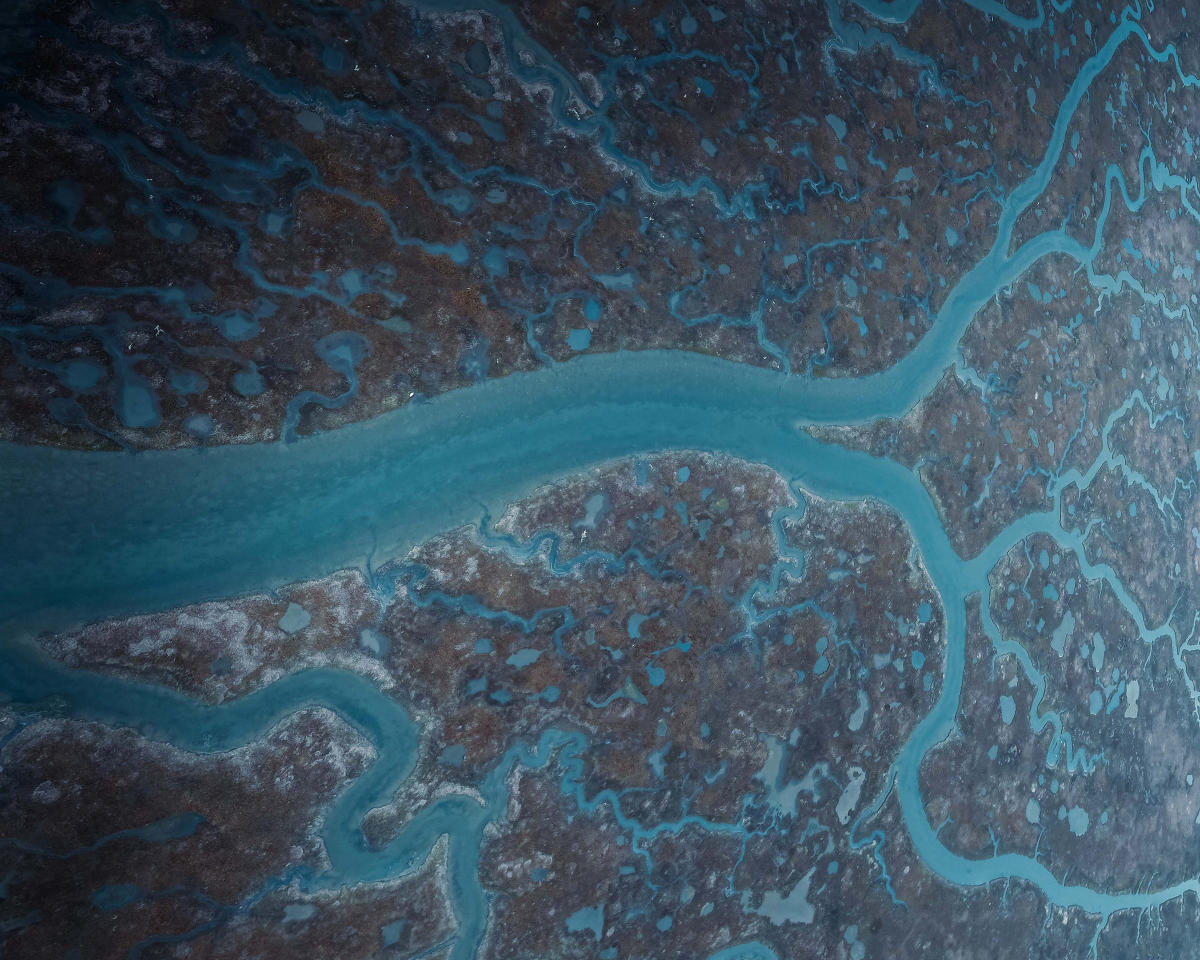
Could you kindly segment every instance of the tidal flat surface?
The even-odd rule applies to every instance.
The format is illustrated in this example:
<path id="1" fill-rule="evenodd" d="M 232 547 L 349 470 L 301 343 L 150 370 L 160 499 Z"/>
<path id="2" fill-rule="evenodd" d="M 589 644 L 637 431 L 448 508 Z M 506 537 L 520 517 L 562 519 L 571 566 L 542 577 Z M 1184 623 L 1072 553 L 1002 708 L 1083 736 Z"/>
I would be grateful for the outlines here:
<path id="1" fill-rule="evenodd" d="M 1200 187 L 1200 66 L 1187 4 L 877 0 L 754 4 L 187 0 L 16 0 L 0 12 L 0 953 L 13 958 L 699 958 L 1200 958 L 1200 662 L 1200 375 Z"/>

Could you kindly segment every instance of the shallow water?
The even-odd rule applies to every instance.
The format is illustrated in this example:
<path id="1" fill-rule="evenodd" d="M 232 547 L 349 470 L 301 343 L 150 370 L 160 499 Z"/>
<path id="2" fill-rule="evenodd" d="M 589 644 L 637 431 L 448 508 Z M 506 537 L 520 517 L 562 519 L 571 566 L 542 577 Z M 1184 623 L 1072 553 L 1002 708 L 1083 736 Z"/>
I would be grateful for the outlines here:
<path id="1" fill-rule="evenodd" d="M 830 499 L 879 499 L 906 523 L 945 611 L 947 653 L 942 697 L 902 750 L 893 770 L 906 827 L 924 863 L 951 883 L 972 886 L 1012 877 L 1031 883 L 1050 901 L 1099 915 L 1160 904 L 1200 887 L 1195 880 L 1160 890 L 1112 893 L 1066 883 L 1032 858 L 1011 854 L 967 860 L 944 847 L 926 816 L 917 778 L 922 759 L 952 731 L 964 674 L 965 600 L 986 587 L 988 571 L 1013 545 L 1036 531 L 1048 532 L 1084 558 L 1080 537 L 1063 533 L 1054 510 L 1025 517 L 1000 534 L 978 557 L 960 558 L 918 477 L 890 461 L 819 442 L 803 430 L 805 424 L 852 424 L 905 413 L 955 364 L 960 338 L 978 309 L 1042 258 L 1060 252 L 1087 267 L 1097 252 L 1052 229 L 1011 252 L 1013 224 L 1046 188 L 1062 150 L 1068 122 L 1092 81 L 1123 43 L 1141 43 L 1161 63 L 1172 54 L 1152 49 L 1137 24 L 1126 19 L 1081 72 L 1060 106 L 1053 136 L 1042 161 L 1004 207 L 995 245 L 949 294 L 933 328 L 912 352 L 885 373 L 853 380 L 803 379 L 697 355 L 654 351 L 585 356 L 538 371 L 485 382 L 352 426 L 290 443 L 123 455 L 0 445 L 0 527 L 13 545 L 0 560 L 0 620 L 10 638 L 0 692 L 19 703 L 64 696 L 74 716 L 128 726 L 192 751 L 222 751 L 250 742 L 287 714 L 312 703 L 332 708 L 375 744 L 379 759 L 329 810 L 324 838 L 334 872 L 321 883 L 342 883 L 390 877 L 420 861 L 442 833 L 451 836 L 452 897 L 462 932 L 454 955 L 470 957 L 483 934 L 488 908 L 475 878 L 482 826 L 504 808 L 505 773 L 512 764 L 543 765 L 554 746 L 579 750 L 579 735 L 550 731 L 535 748 L 514 749 L 481 789 L 482 802 L 449 797 L 431 804 L 398 839 L 380 852 L 368 852 L 359 829 L 364 813 L 390 796 L 412 768 L 417 729 L 399 706 L 361 678 L 331 670 L 303 671 L 222 707 L 208 707 L 156 687 L 63 668 L 27 649 L 21 638 L 89 621 L 263 590 L 405 551 L 443 530 L 471 522 L 544 484 L 613 458 L 668 449 L 708 450 L 766 464 L 803 488 Z M 1106 569 L 1083 561 L 1086 576 L 1107 578 L 1145 638 L 1154 635 L 1134 600 Z M 331 340 L 328 349 L 351 383 L 361 344 Z M 863 4 L 885 19 L 905 19 L 915 4 Z M 774 956 L 764 947 L 745 945 L 716 954 L 724 960 Z M 1125 180 L 1109 173 L 1106 204 Z M 150 417 L 131 400 L 127 400 L 129 418 Z M 1079 475 L 1065 475 L 1054 486 L 1059 491 Z M 984 602 L 984 627 L 997 637 Z"/>

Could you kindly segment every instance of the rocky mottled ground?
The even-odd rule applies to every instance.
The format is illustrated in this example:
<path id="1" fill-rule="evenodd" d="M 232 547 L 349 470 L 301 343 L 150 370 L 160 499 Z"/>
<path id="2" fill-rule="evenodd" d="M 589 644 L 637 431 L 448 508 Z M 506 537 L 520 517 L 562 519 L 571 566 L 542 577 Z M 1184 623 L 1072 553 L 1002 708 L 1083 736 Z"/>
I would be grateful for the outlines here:
<path id="1" fill-rule="evenodd" d="M 941 577 L 960 594 L 947 610 L 912 519 L 874 499 L 824 500 L 791 477 L 713 451 L 665 450 L 600 464 L 415 547 L 274 590 L 85 624 L 0 650 L 0 955 L 7 957 L 659 958 L 1192 958 L 1200 875 L 1197 626 L 1200 601 L 1200 333 L 1196 326 L 1200 72 L 1186 4 L 840 2 L 607 5 L 275 0 L 15 0 L 0 21 L 0 459 L 32 444 L 101 453 L 293 442 L 408 406 L 604 352 L 684 349 L 770 370 L 796 400 L 795 427 L 831 448 L 865 451 L 912 472 L 948 540 Z M 825 389 L 891 370 L 896 391 L 931 388 L 895 416 L 808 417 Z M 946 876 L 1014 864 L 961 887 Z M 942 704 L 946 734 L 920 739 Z"/>

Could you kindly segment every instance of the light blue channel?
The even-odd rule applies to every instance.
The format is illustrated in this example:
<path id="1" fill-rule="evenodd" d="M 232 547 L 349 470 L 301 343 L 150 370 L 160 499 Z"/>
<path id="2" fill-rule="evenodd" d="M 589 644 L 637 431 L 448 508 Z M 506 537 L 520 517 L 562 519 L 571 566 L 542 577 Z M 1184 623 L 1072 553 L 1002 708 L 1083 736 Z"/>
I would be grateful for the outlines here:
<path id="1" fill-rule="evenodd" d="M 1059 252 L 1089 265 L 1096 253 L 1060 231 L 1046 232 L 1011 252 L 1013 226 L 1051 181 L 1074 110 L 1122 43 L 1135 36 L 1155 61 L 1179 63 L 1172 47 L 1156 52 L 1128 12 L 1104 46 L 1085 65 L 1062 102 L 1046 155 L 1028 181 L 1014 191 L 999 218 L 995 246 L 954 288 L 931 329 L 912 352 L 885 373 L 854 380 L 804 380 L 695 355 L 653 352 L 585 356 L 539 371 L 488 382 L 298 443 L 122 455 L 0 445 L 0 534 L 0 621 L 6 636 L 0 694 L 21 703 L 62 695 L 76 715 L 132 727 L 190 750 L 226 750 L 261 736 L 272 723 L 309 703 L 329 706 L 376 744 L 379 759 L 331 806 L 324 834 L 334 873 L 322 882 L 351 882 L 391 876 L 419 862 L 438 835 L 451 836 L 450 892 L 460 930 L 454 956 L 471 957 L 486 927 L 488 904 L 473 874 L 484 823 L 503 809 L 505 774 L 512 764 L 544 765 L 555 747 L 577 756 L 580 735 L 549 732 L 535 748 L 514 749 L 488 778 L 479 801 L 450 796 L 432 804 L 384 851 L 367 851 L 360 830 L 363 813 L 388 798 L 411 769 L 418 731 L 399 706 L 361 678 L 334 671 L 300 671 L 238 701 L 212 708 L 153 686 L 77 671 L 49 662 L 21 641 L 31 633 L 96 619 L 256 591 L 362 563 L 371 552 L 391 557 L 448 528 L 472 521 L 549 481 L 614 458 L 669 449 L 709 450 L 767 464 L 803 487 L 830 499 L 875 498 L 894 509 L 910 529 L 944 609 L 947 650 L 942 696 L 898 755 L 893 779 L 907 828 L 924 863 L 951 883 L 970 886 L 1011 878 L 1029 882 L 1051 901 L 1101 915 L 1153 907 L 1200 888 L 1195 879 L 1156 891 L 1110 893 L 1063 883 L 1033 858 L 1010 853 L 970 860 L 943 847 L 925 815 L 917 777 L 922 758 L 952 731 L 964 673 L 965 599 L 985 587 L 989 566 L 1020 538 L 1041 530 L 1062 536 L 1052 513 L 1023 518 L 975 559 L 958 557 L 925 490 L 914 475 L 893 462 L 822 444 L 799 428 L 804 423 L 854 423 L 903 414 L 928 392 L 956 358 L 958 340 L 979 308 L 1041 258 Z M 748 943 L 729 955 L 767 957 L 767 948 Z M 1121 600 L 1143 622 L 1127 594 Z"/>

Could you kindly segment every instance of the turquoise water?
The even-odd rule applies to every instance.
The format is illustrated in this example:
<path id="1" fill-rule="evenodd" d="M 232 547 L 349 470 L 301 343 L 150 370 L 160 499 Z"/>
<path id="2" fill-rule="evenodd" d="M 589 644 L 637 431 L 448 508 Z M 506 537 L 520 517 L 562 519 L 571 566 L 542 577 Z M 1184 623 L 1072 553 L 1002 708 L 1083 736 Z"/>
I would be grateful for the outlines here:
<path id="1" fill-rule="evenodd" d="M 1053 511 L 1021 518 L 975 560 L 956 555 L 927 493 L 912 473 L 892 462 L 819 442 L 797 427 L 810 386 L 765 371 L 683 353 L 627 353 L 591 358 L 490 383 L 296 444 L 126 456 L 17 448 L 6 449 L 3 470 L 19 494 L 4 505 L 3 523 L 44 555 L 35 563 L 3 562 L 3 609 L 11 630 L 65 625 L 100 612 L 115 614 L 252 590 L 362 562 L 373 548 L 387 555 L 424 540 L 442 528 L 478 518 L 481 503 L 507 502 L 544 481 L 611 457 L 672 447 L 713 450 L 764 463 L 824 498 L 875 498 L 905 519 L 945 611 L 948 647 L 943 697 L 915 732 L 896 763 L 896 786 L 908 829 L 925 863 L 951 882 L 970 886 L 1008 877 L 1028 880 L 1053 901 L 1104 915 L 1123 908 L 1152 906 L 1199 887 L 1194 881 L 1161 891 L 1115 895 L 1065 884 L 1031 858 L 1009 854 L 978 860 L 956 856 L 942 845 L 925 816 L 918 784 L 919 761 L 952 730 L 964 668 L 965 598 L 986 585 L 986 572 L 1015 543 L 1038 531 L 1066 540 Z M 283 715 L 307 703 L 321 703 L 345 716 L 381 749 L 380 761 L 335 804 L 325 842 L 342 877 L 379 877 L 408 864 L 437 834 L 406 835 L 401 846 L 374 857 L 363 852 L 358 825 L 369 806 L 384 800 L 408 771 L 416 732 L 397 706 L 360 678 L 334 672 L 306 672 L 283 679 L 262 692 L 219 708 L 204 707 L 152 687 L 71 671 L 12 650 L 0 689 L 19 701 L 64 693 L 80 715 L 131 726 L 190 749 L 223 749 L 252 740 Z M 429 831 L 464 829 L 454 815 L 428 812 Z M 1140 625 L 1145 622 L 1128 594 L 1120 597 Z M 37 500 L 62 504 L 53 515 L 37 508 Z M 868 382 L 854 403 L 869 407 Z"/>
<path id="2" fill-rule="evenodd" d="M 441 834 L 451 836 L 451 895 L 461 930 L 454 956 L 471 956 L 487 925 L 487 905 L 475 871 L 483 827 L 506 803 L 505 773 L 515 764 L 543 766 L 555 748 L 578 753 L 580 736 L 549 731 L 537 746 L 513 750 L 482 787 L 480 801 L 452 796 L 429 805 L 397 840 L 380 852 L 367 851 L 359 826 L 370 807 L 386 801 L 411 770 L 418 731 L 400 707 L 361 678 L 334 671 L 302 671 L 233 703 L 211 708 L 152 686 L 62 668 L 33 653 L 23 642 L 30 634 L 86 621 L 256 591 L 403 552 L 442 530 L 470 522 L 552 480 L 613 458 L 668 449 L 700 449 L 765 463 L 801 487 L 831 499 L 874 498 L 905 520 L 945 611 L 947 653 L 942 697 L 904 747 L 894 766 L 894 782 L 907 829 L 924 863 L 951 883 L 972 886 L 1010 877 L 1031 883 L 1051 901 L 1104 916 L 1121 909 L 1146 909 L 1200 888 L 1195 880 L 1157 891 L 1113 893 L 1065 883 L 1032 858 L 1011 854 L 968 860 L 945 848 L 925 815 L 917 777 L 922 759 L 952 731 L 964 674 L 965 600 L 987 586 L 987 572 L 1016 542 L 1043 531 L 1080 556 L 1085 575 L 1107 579 L 1147 640 L 1159 636 L 1109 569 L 1086 563 L 1079 538 L 1060 529 L 1056 510 L 1021 518 L 974 559 L 957 555 L 924 488 L 913 474 L 894 463 L 818 442 L 802 429 L 809 423 L 855 423 L 902 414 L 927 394 L 957 358 L 958 341 L 978 309 L 1046 255 L 1065 254 L 1089 268 L 1098 250 L 1052 230 L 1011 251 L 1017 217 L 1044 192 L 1063 147 L 1069 121 L 1093 81 L 1122 44 L 1135 39 L 1160 63 L 1174 59 L 1171 48 L 1156 52 L 1137 24 L 1126 18 L 1082 71 L 1062 103 L 1046 156 L 1002 210 L 995 247 L 952 290 L 932 329 L 909 355 L 885 373 L 854 380 L 805 380 L 696 355 L 650 352 L 581 357 L 564 364 L 477 385 L 344 429 L 291 443 L 128 455 L 79 453 L 8 445 L 0 447 L 0 525 L 10 546 L 0 563 L 0 620 L 9 638 L 0 693 L 21 703 L 64 696 L 74 715 L 137 729 L 192 751 L 220 751 L 254 740 L 281 718 L 311 703 L 332 708 L 375 744 L 379 759 L 332 805 L 324 837 L 334 871 L 314 883 L 336 884 L 389 877 L 420 862 Z M 358 345 L 335 342 L 330 354 L 352 374 Z M 768 958 L 767 948 L 746 944 L 722 955 Z M 1125 180 L 1110 169 L 1106 182 L 1106 206 Z M 888 16 L 907 16 L 908 3 L 868 7 Z M 1000 643 L 984 602 L 984 627 Z M 1074 476 L 1063 476 L 1051 488 L 1059 492 Z"/>

